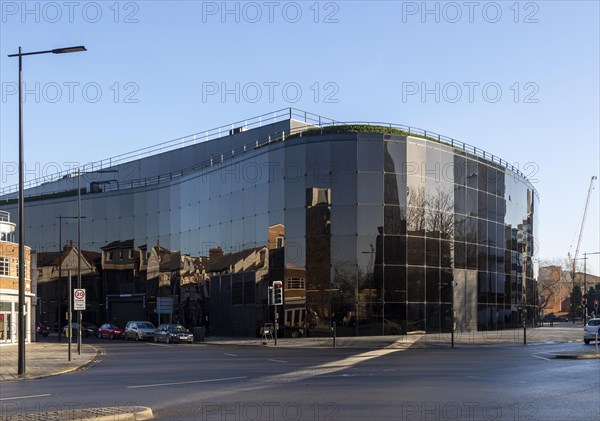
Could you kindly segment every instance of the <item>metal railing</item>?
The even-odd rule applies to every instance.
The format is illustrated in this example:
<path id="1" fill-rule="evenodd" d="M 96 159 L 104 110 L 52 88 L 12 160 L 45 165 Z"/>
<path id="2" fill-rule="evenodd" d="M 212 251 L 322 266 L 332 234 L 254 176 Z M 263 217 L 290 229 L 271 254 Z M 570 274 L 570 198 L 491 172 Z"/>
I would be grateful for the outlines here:
<path id="1" fill-rule="evenodd" d="M 118 155 L 105 159 L 85 164 L 81 166 L 29 180 L 24 183 L 24 188 L 29 189 L 44 184 L 53 182 L 62 178 L 75 177 L 78 170 L 82 173 L 98 171 L 104 169 L 161 153 L 202 142 L 218 139 L 224 137 L 229 136 L 231 131 L 238 128 L 242 128 L 248 130 L 266 125 L 288 120 L 292 114 L 292 108 L 286 108 L 222 126 L 195 133 Z M 0 189 L 0 196 L 12 193 L 18 191 L 18 185 L 11 185 Z"/>
<path id="2" fill-rule="evenodd" d="M 0 222 L 10 222 L 10 214 L 9 212 L 0 210 Z"/>
<path id="3" fill-rule="evenodd" d="M 308 129 L 321 129 L 321 134 L 325 130 L 336 126 L 359 125 L 389 127 L 390 131 L 399 130 L 409 135 L 437 142 L 479 157 L 503 167 L 518 175 L 528 182 L 527 177 L 518 168 L 506 161 L 482 149 L 441 134 L 407 125 L 379 122 L 368 122 L 362 121 L 342 122 L 294 108 L 287 108 L 234 123 L 175 139 L 155 145 L 84 165 L 79 168 L 82 174 L 97 171 L 135 160 L 202 142 L 222 138 L 239 128 L 249 129 L 287 120 L 293 120 L 306 124 L 290 130 L 274 133 L 268 136 L 206 160 L 193 166 L 181 170 L 160 175 L 127 181 L 121 181 L 104 185 L 103 191 L 112 191 L 151 185 L 179 178 L 192 173 L 205 171 L 240 155 L 274 143 L 285 141 L 289 136 L 299 138 Z M 25 188 L 30 188 L 68 177 L 76 177 L 77 170 L 68 172 L 64 171 L 25 182 Z M 18 191 L 18 185 L 0 188 L 0 197 Z M 61 193 L 68 190 L 64 188 L 58 191 L 41 193 L 37 195 L 28 195 L 28 197 L 44 196 Z"/>

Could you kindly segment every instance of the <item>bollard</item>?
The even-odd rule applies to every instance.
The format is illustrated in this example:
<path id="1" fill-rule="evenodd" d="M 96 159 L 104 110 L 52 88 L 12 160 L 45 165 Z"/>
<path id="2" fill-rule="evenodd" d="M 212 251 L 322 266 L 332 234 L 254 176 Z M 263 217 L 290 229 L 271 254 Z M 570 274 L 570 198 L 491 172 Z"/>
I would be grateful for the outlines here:
<path id="1" fill-rule="evenodd" d="M 332 326 L 333 344 L 333 348 L 336 348 L 336 322 L 334 321 Z"/>

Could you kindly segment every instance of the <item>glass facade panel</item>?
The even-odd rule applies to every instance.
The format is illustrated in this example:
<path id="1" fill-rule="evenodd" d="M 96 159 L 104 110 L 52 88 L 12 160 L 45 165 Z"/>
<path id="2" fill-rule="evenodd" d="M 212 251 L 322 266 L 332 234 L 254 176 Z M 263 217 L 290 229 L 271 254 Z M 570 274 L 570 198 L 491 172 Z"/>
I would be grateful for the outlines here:
<path id="1" fill-rule="evenodd" d="M 406 271 L 406 267 L 403 265 L 399 266 L 391 265 L 385 265 L 384 272 L 384 281 L 385 295 L 384 297 L 386 302 L 396 302 L 403 303 L 407 301 Z"/>
<path id="2" fill-rule="evenodd" d="M 409 302 L 425 302 L 425 268 L 423 267 L 407 266 L 407 297 Z"/>
<path id="3" fill-rule="evenodd" d="M 381 173 L 383 169 L 383 142 L 375 140 L 362 140 L 357 142 L 357 152 L 358 168 L 359 172 L 372 172 Z"/>
<path id="4" fill-rule="evenodd" d="M 376 204 L 383 205 L 383 184 L 382 186 L 383 175 L 376 173 L 358 173 L 358 205 L 371 204 Z"/>

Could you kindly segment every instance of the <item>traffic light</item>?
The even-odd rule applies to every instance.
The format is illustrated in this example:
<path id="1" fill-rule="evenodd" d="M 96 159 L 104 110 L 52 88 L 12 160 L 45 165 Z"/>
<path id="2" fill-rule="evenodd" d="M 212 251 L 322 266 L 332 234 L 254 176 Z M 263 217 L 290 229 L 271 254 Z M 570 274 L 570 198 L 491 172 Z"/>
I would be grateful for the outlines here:
<path id="1" fill-rule="evenodd" d="M 273 284 L 273 295 L 274 293 L 273 300 L 273 304 L 276 305 L 282 305 L 283 303 L 283 285 L 282 281 L 274 281 Z"/>

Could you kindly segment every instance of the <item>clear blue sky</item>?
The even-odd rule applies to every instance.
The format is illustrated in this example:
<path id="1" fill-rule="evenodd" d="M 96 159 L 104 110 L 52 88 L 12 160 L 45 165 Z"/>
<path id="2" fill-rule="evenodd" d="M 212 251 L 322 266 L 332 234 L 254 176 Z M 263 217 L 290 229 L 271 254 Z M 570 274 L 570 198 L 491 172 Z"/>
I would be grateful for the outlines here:
<path id="1" fill-rule="evenodd" d="M 26 88 L 25 123 L 27 178 L 108 157 L 267 112 L 291 106 L 344 121 L 363 120 L 401 123 L 435 131 L 477 146 L 518 165 L 533 178 L 541 198 L 539 259 L 566 258 L 580 220 L 591 175 L 599 175 L 599 37 L 599 10 L 598 1 L 478 2 L 375 2 L 228 2 L 225 10 L 224 3 L 192 1 L 82 2 L 26 2 L 1 0 L 0 41 L 0 79 L 2 83 L 0 119 L 2 186 L 16 184 L 14 164 L 17 160 L 17 60 L 5 57 L 22 46 L 25 52 L 85 44 L 88 53 L 26 57 L 24 61 L 24 79 Z M 581 251 L 599 252 L 599 188 L 594 189 Z M 208 94 L 208 88 L 235 90 L 239 82 L 239 97 Z M 598 275 L 599 260 L 596 256 L 587 263 Z M 433 91 L 422 96 L 423 88 Z"/>

